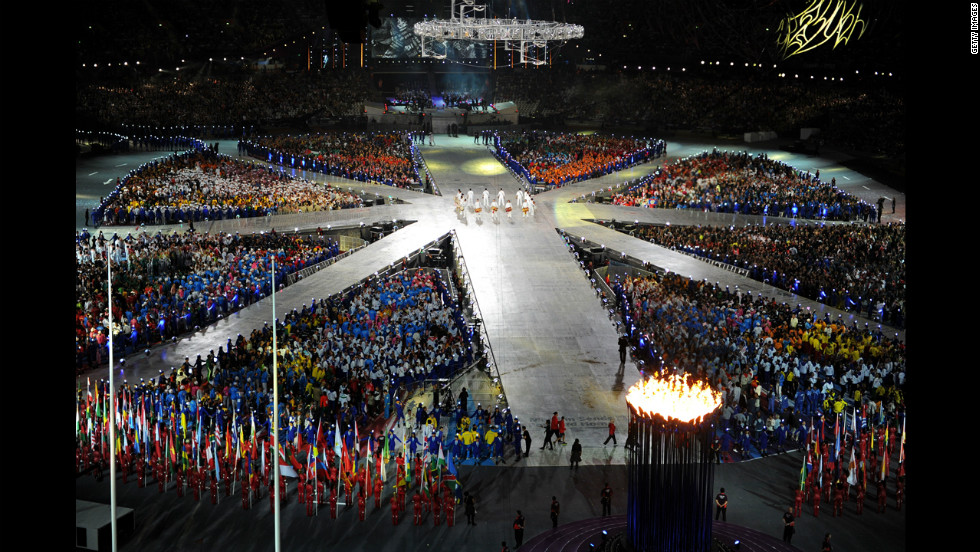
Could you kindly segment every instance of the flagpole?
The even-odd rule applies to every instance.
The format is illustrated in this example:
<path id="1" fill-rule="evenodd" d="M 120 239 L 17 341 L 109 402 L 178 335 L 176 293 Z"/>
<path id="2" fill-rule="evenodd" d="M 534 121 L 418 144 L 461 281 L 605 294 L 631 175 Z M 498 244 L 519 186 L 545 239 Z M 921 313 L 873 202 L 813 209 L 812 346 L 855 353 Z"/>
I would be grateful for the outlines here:
<path id="1" fill-rule="evenodd" d="M 277 329 L 275 305 L 275 293 L 276 289 L 275 276 L 275 255 L 273 254 L 271 260 L 272 300 L 273 336 L 273 410 L 273 441 L 274 459 L 273 463 L 274 471 L 274 478 L 273 483 L 275 496 L 274 521 L 275 543 L 275 551 L 280 552 L 280 488 L 279 484 L 280 474 L 278 457 L 279 443 L 278 388 L 277 359 L 278 354 L 277 343 Z"/>
<path id="2" fill-rule="evenodd" d="M 115 421 L 113 418 L 109 424 L 110 458 L 110 506 L 112 551 L 116 552 L 118 548 L 118 539 L 116 513 L 115 440 Z M 111 266 L 112 256 L 111 252 L 115 247 L 114 242 L 112 246 L 107 252 L 108 315 L 109 371 L 109 385 L 110 393 L 114 394 L 114 383 L 113 346 L 114 342 L 112 329 L 113 325 L 112 312 L 112 281 Z"/>

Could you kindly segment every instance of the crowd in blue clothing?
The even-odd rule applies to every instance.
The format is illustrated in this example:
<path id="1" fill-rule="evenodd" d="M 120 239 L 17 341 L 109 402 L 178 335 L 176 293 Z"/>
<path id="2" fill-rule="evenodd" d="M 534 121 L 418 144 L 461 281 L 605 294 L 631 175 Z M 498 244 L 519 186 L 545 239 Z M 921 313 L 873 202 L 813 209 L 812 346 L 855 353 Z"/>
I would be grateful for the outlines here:
<path id="1" fill-rule="evenodd" d="M 829 182 L 821 181 L 819 171 L 813 174 L 771 159 L 765 154 L 752 156 L 744 152 L 722 152 L 715 150 L 682 159 L 627 185 L 628 189 L 612 198 L 614 204 L 655 208 L 697 209 L 702 211 L 824 220 L 878 222 L 881 214 L 876 206 L 837 188 L 835 177 Z"/>
<path id="2" fill-rule="evenodd" d="M 218 233 L 213 235 L 190 232 L 170 235 L 142 233 L 107 237 L 102 233 L 91 235 L 84 229 L 76 237 L 76 340 L 78 364 L 98 365 L 107 356 L 108 298 L 105 294 L 106 261 L 113 263 L 113 318 L 120 328 L 113 340 L 117 353 L 125 354 L 209 324 L 270 294 L 272 289 L 271 259 L 276 256 L 276 287 L 284 285 L 288 275 L 341 254 L 339 243 L 320 234 L 309 236 L 283 235 L 275 232 L 247 235 Z"/>
<path id="3" fill-rule="evenodd" d="M 879 328 L 848 326 L 804 309 L 670 274 L 658 274 L 647 277 L 625 277 L 613 283 L 625 330 L 633 346 L 635 358 L 644 362 L 646 369 L 688 373 L 708 382 L 724 397 L 717 428 L 722 453 L 731 460 L 793 449 L 807 438 L 809 428 L 836 423 L 839 414 L 843 423 L 850 424 L 853 416 L 861 426 L 891 424 L 904 417 L 905 345 L 896 338 L 886 337 Z"/>
<path id="4" fill-rule="evenodd" d="M 522 458 L 523 430 L 521 424 L 509 408 L 501 409 L 499 405 L 490 410 L 479 403 L 473 403 L 464 387 L 458 396 L 445 395 L 445 402 L 434 402 L 427 407 L 423 401 L 419 401 L 412 412 L 412 405 L 404 406 L 400 400 L 395 405 L 395 424 L 392 434 L 395 441 L 403 444 L 408 457 L 427 454 L 436 455 L 441 444 L 446 456 L 452 456 L 456 464 L 465 465 L 502 462 L 513 446 L 516 460 Z"/>
<path id="5" fill-rule="evenodd" d="M 905 327 L 905 224 L 860 225 L 806 224 L 785 224 L 750 225 L 739 227 L 715 226 L 641 226 L 632 233 L 637 237 L 659 245 L 745 269 L 748 277 L 843 310 L 865 314 L 871 319 L 897 327 Z"/>
<path id="6" fill-rule="evenodd" d="M 263 441 L 269 437 L 272 416 L 278 415 L 283 441 L 297 446 L 301 435 L 306 442 L 332 447 L 337 427 L 353 456 L 358 454 L 367 438 L 379 438 L 366 428 L 375 418 L 396 409 L 403 414 L 401 398 L 422 380 L 448 376 L 472 362 L 474 355 L 458 304 L 448 293 L 440 273 L 421 269 L 395 274 L 292 311 L 276 322 L 280 403 L 278 412 L 273 411 L 272 399 L 273 327 L 267 324 L 245 336 L 241 335 L 195 360 L 185 358 L 183 364 L 147 382 L 124 384 L 118 393 L 128 398 L 119 404 L 144 404 L 150 426 L 161 421 L 164 429 L 172 428 L 175 419 L 186 419 L 188 434 L 195 433 L 200 444 L 203 436 L 218 436 L 219 448 L 225 448 L 224 435 L 238 443 L 240 427 L 246 441 L 255 432 Z M 139 442 L 130 416 L 128 443 Z M 359 442 L 355 442 L 355 422 L 360 427 Z"/>

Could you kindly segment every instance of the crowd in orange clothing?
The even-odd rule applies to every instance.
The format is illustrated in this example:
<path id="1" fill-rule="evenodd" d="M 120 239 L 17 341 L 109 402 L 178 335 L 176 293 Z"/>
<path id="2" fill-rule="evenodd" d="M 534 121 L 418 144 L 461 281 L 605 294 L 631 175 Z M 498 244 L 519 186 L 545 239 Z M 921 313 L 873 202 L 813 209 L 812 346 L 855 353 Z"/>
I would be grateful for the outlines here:
<path id="1" fill-rule="evenodd" d="M 540 183 L 555 187 L 609 173 L 660 155 L 664 150 L 663 141 L 620 137 L 609 135 L 585 135 L 558 133 L 522 132 L 504 132 L 497 135 L 497 154 L 511 167 L 521 172 L 533 183 Z"/>
<path id="2" fill-rule="evenodd" d="M 305 169 L 362 181 L 375 181 L 398 187 L 405 187 L 419 184 L 419 177 L 413 162 L 410 139 L 406 133 L 391 132 L 375 133 L 355 133 L 339 132 L 292 136 L 288 135 L 264 137 L 241 143 L 239 147 L 240 152 L 268 161 L 292 167 Z"/>

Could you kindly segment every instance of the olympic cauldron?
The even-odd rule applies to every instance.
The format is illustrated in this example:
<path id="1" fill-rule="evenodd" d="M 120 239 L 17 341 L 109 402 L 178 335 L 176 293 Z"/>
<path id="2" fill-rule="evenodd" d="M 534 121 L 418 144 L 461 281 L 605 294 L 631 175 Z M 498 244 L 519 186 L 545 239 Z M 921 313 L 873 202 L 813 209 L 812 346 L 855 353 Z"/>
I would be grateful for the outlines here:
<path id="1" fill-rule="evenodd" d="M 705 383 L 696 381 L 688 376 L 650 376 L 631 387 L 626 397 L 630 413 L 627 455 L 628 483 L 627 530 L 634 550 L 638 552 L 708 552 L 711 544 L 711 519 L 713 488 L 713 465 L 710 460 L 711 424 L 708 416 L 721 406 L 721 396 Z"/>

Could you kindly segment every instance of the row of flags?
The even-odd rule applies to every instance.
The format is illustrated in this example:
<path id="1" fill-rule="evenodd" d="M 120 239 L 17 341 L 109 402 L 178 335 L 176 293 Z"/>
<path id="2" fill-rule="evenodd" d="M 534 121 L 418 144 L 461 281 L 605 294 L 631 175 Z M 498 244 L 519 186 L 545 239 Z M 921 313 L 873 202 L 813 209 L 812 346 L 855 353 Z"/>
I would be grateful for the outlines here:
<path id="1" fill-rule="evenodd" d="M 143 401 L 135 400 L 126 392 L 112 396 L 110 405 L 110 394 L 88 380 L 84 404 L 76 404 L 76 434 L 93 448 L 108 449 L 108 423 L 116 423 L 116 451 L 120 460 L 130 448 L 137 454 L 153 455 L 164 460 L 171 472 L 179 465 L 183 468 L 200 468 L 202 454 L 209 469 L 215 469 L 216 478 L 220 479 L 220 462 L 224 459 L 234 466 L 242 459 L 249 474 L 255 469 L 267 470 L 266 446 L 260 446 L 253 413 L 250 428 L 244 427 L 233 417 L 222 435 L 218 426 L 211 435 L 204 432 L 199 409 L 193 427 L 189 428 L 186 414 L 160 410 L 149 418 Z M 278 458 L 281 475 L 296 478 L 304 471 L 308 477 L 324 476 L 329 469 L 326 449 L 320 449 L 319 444 L 323 442 L 322 421 L 317 428 L 315 443 L 303 443 L 300 432 L 294 447 L 278 445 Z M 340 476 L 349 481 L 357 477 L 361 469 L 367 469 L 370 478 L 370 462 L 375 456 L 375 439 L 367 439 L 366 468 L 360 468 L 359 451 L 351 451 L 341 436 L 339 422 L 335 420 L 333 450 L 337 459 Z M 430 458 L 427 451 L 422 462 L 440 471 L 444 469 L 455 476 L 457 472 L 451 453 L 447 459 L 440 442 L 437 457 Z M 385 479 L 394 444 L 387 432 L 382 439 L 380 476 Z M 407 426 L 400 440 L 404 451 L 408 440 Z M 354 443 L 360 443 L 358 424 L 354 422 Z M 406 480 L 411 481 L 411 468 L 406 470 Z M 306 462 L 299 462 L 298 453 Z M 77 403 L 81 394 L 76 392 Z"/>
<path id="2" fill-rule="evenodd" d="M 875 430 L 867 431 L 870 444 L 861 438 L 863 425 L 858 423 L 859 417 L 856 407 L 851 417 L 850 432 L 852 438 L 850 456 L 847 465 L 847 483 L 851 485 L 866 484 L 869 453 L 877 455 L 882 450 L 881 462 L 876 474 L 878 480 L 886 480 L 889 472 L 889 432 L 886 425 L 882 439 L 875 447 Z M 834 426 L 834 447 L 831 458 L 823 458 L 820 443 L 824 443 L 824 430 L 826 424 L 822 423 L 819 430 L 812 424 L 807 436 L 806 450 L 800 476 L 800 490 L 804 489 L 808 477 L 816 468 L 818 485 L 823 485 L 824 465 L 829 461 L 833 461 L 836 473 L 827 475 L 835 479 L 839 475 L 840 461 L 846 455 L 841 443 L 847 436 L 846 422 L 841 424 L 841 414 L 837 414 Z M 904 448 L 906 432 L 903 418 L 899 444 L 898 475 L 904 476 Z M 864 419 L 864 411 L 859 418 Z"/>

